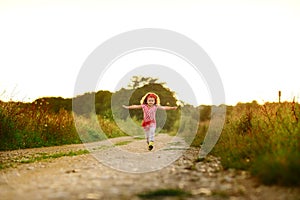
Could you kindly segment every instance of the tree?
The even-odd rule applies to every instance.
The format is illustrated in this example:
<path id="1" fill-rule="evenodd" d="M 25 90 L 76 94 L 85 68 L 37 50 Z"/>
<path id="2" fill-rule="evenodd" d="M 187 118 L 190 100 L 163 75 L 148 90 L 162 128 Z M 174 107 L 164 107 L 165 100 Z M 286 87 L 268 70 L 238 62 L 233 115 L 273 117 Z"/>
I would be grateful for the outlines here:
<path id="1" fill-rule="evenodd" d="M 136 89 L 144 86 L 150 84 L 156 84 L 154 83 L 159 84 L 164 86 L 167 84 L 164 82 L 158 82 L 158 78 L 146 77 L 138 76 L 134 76 L 131 78 L 131 82 L 128 85 L 128 89 Z"/>
<path id="2" fill-rule="evenodd" d="M 109 91 L 98 91 L 95 95 L 95 106 L 96 114 L 100 114 L 102 116 L 107 118 L 112 119 L 111 105 L 111 101 L 112 93 Z"/>

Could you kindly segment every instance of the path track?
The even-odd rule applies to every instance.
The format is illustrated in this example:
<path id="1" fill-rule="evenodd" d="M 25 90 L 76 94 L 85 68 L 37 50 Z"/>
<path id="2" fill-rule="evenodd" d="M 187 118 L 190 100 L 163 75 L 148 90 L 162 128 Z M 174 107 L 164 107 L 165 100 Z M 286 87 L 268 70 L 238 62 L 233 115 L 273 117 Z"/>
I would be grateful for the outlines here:
<path id="1" fill-rule="evenodd" d="M 95 143 L 89 144 L 89 149 L 94 151 L 90 154 L 86 154 L 78 156 L 68 156 L 31 163 L 25 164 L 21 164 L 13 168 L 8 168 L 0 170 L 0 199 L 68 199 L 141 199 L 140 194 L 144 194 L 150 191 L 157 191 L 163 189 L 174 189 L 187 192 L 191 195 L 183 196 L 167 196 L 163 199 L 229 199 L 233 200 L 238 199 L 299 199 L 300 193 L 299 188 L 287 188 L 275 186 L 269 187 L 258 184 L 246 171 L 227 170 L 223 170 L 219 160 L 215 157 L 209 156 L 203 162 L 195 162 L 200 149 L 194 148 L 188 148 L 180 158 L 166 167 L 152 172 L 144 173 L 128 173 L 116 170 L 100 163 L 93 155 L 99 155 L 98 152 L 109 154 L 117 148 L 128 152 L 139 153 L 145 156 L 155 155 L 150 163 L 140 160 L 145 166 L 149 166 L 160 159 L 166 159 L 162 156 L 167 155 L 171 152 L 175 153 L 184 149 L 183 144 L 177 141 L 174 142 L 174 138 L 165 134 L 160 134 L 156 137 L 155 148 L 153 152 L 148 152 L 146 147 L 145 140 L 141 140 L 130 137 L 126 137 L 110 139 L 110 142 L 115 144 L 114 147 L 107 147 L 102 143 Z M 52 147 L 0 152 L 0 159 L 9 162 L 12 158 L 17 159 L 23 157 L 29 157 L 35 155 L 74 151 L 86 148 L 82 145 L 65 145 L 67 146 Z M 113 161 L 118 159 L 109 158 Z"/>

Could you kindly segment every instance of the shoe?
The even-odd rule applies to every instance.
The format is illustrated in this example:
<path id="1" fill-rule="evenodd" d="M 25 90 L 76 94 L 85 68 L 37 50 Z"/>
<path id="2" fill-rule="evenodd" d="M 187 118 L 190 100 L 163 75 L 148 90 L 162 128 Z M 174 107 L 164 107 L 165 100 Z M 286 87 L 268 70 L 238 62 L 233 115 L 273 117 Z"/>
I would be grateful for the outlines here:
<path id="1" fill-rule="evenodd" d="M 150 141 L 148 146 L 148 150 L 151 151 L 153 149 L 154 143 L 153 141 Z"/>

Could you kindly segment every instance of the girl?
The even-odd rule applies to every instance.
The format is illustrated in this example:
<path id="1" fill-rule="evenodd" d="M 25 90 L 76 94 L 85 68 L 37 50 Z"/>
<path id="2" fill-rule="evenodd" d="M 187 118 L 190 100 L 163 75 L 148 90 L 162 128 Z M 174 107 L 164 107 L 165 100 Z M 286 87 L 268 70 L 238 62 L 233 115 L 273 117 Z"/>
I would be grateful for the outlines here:
<path id="1" fill-rule="evenodd" d="M 153 150 L 155 132 L 156 126 L 156 121 L 155 117 L 157 109 L 166 110 L 176 110 L 177 108 L 178 107 L 164 106 L 160 106 L 160 100 L 158 96 L 154 93 L 147 93 L 141 100 L 141 105 L 135 105 L 127 106 L 123 105 L 124 108 L 129 109 L 143 109 L 143 120 L 142 125 L 144 129 L 149 151 Z"/>

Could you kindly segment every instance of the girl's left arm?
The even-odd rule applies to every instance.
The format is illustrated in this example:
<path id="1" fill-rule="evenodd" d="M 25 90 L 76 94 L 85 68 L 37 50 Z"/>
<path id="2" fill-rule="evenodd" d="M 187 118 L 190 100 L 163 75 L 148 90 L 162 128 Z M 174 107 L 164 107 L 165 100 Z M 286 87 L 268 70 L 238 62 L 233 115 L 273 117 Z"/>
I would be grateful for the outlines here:
<path id="1" fill-rule="evenodd" d="M 177 106 L 172 107 L 174 106 L 162 106 L 158 105 L 158 109 L 165 110 L 176 110 L 177 108 Z"/>

